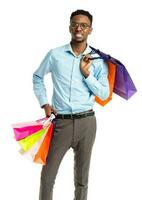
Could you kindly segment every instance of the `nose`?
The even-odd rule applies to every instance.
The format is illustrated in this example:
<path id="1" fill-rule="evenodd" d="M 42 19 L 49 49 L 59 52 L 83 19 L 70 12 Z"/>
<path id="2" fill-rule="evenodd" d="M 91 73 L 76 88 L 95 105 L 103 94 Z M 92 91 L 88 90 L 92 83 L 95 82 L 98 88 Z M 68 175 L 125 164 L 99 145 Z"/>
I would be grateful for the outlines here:
<path id="1" fill-rule="evenodd" d="M 81 27 L 81 25 L 79 23 L 76 29 L 77 30 L 79 31 L 82 30 Z"/>

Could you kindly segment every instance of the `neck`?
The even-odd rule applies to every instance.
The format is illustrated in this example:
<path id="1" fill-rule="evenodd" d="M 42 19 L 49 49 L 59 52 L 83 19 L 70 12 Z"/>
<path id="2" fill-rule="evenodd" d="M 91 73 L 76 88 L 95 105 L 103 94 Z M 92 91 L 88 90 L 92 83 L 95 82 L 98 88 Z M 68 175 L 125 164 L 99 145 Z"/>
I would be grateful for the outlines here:
<path id="1" fill-rule="evenodd" d="M 87 44 L 86 41 L 82 42 L 78 43 L 80 42 L 71 41 L 71 46 L 73 50 L 73 52 L 77 55 L 81 55 L 79 54 L 83 53 L 86 48 Z"/>

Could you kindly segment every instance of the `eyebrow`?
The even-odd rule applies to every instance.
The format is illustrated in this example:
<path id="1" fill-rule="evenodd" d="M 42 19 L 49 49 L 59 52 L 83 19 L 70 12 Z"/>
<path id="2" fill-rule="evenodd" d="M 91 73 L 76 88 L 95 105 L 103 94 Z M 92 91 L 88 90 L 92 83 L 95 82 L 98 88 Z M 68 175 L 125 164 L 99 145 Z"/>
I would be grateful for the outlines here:
<path id="1" fill-rule="evenodd" d="M 71 21 L 70 20 L 70 24 L 73 23 L 81 24 L 85 24 L 89 26 L 89 27 L 93 26 L 91 24 L 84 22 Z"/>
<path id="2" fill-rule="evenodd" d="M 89 24 L 87 22 L 83 22 L 75 21 L 71 21 L 69 22 L 76 23 L 80 23 Z"/>

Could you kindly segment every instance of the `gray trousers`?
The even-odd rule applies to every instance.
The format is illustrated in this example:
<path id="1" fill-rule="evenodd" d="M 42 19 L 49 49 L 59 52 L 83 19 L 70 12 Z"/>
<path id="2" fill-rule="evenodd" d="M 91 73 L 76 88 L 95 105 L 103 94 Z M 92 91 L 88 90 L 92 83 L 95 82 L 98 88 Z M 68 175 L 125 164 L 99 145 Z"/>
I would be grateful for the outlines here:
<path id="1" fill-rule="evenodd" d="M 55 126 L 48 156 L 47 160 L 47 164 L 42 168 L 41 175 L 40 185 L 39 200 L 52 200 L 53 188 L 58 170 L 60 164 L 65 154 L 70 147 L 73 148 L 74 154 L 74 183 L 75 189 L 74 196 L 74 200 L 87 200 L 88 183 L 89 169 L 92 149 L 95 138 L 96 132 L 96 116 L 86 116 L 88 117 L 77 119 L 55 119 Z"/>

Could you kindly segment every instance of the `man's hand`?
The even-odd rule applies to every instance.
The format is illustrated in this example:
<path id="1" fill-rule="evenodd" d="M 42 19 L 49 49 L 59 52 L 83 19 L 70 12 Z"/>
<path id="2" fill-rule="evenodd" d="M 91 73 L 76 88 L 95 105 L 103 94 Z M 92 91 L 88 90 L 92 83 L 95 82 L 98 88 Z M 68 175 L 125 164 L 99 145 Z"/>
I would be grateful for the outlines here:
<path id="1" fill-rule="evenodd" d="M 92 60 L 88 59 L 92 57 L 90 56 L 92 55 L 88 54 L 84 56 L 81 60 L 80 64 L 80 68 L 81 72 L 85 77 L 86 79 L 88 77 L 90 73 L 89 69 L 92 63 Z"/>
<path id="2" fill-rule="evenodd" d="M 46 117 L 48 117 L 52 114 L 50 113 L 55 113 L 53 114 L 57 115 L 57 112 L 55 108 L 52 108 L 54 107 L 48 104 L 47 104 L 43 106 L 45 113 Z"/>

